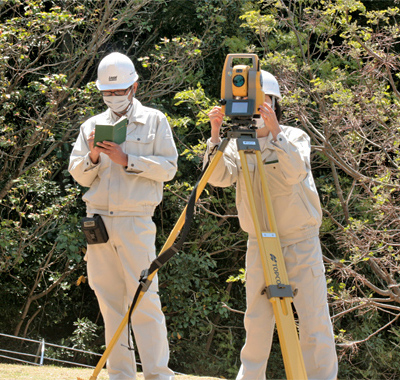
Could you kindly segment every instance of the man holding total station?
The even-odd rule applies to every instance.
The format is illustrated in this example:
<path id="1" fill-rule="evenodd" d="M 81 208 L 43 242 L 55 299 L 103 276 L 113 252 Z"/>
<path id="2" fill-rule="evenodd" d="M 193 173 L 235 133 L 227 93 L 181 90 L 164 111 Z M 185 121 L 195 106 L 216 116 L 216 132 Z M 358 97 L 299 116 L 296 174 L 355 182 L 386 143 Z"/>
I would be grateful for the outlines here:
<path id="1" fill-rule="evenodd" d="M 281 97 L 278 83 L 273 75 L 261 70 L 262 88 L 265 95 L 265 103 L 259 108 L 262 122 L 257 131 L 263 161 L 287 272 L 292 289 L 297 293 L 293 300 L 299 319 L 300 343 L 308 380 L 336 380 L 338 368 L 333 331 L 327 301 L 327 289 L 319 237 L 319 231 L 322 215 L 319 199 L 312 175 L 310 163 L 310 140 L 307 134 L 300 129 L 279 125 L 281 112 L 278 101 Z M 246 286 L 247 308 L 244 321 L 246 332 L 246 341 L 241 353 L 242 364 L 236 380 L 264 380 L 273 337 L 275 319 L 272 305 L 263 292 L 265 285 L 264 272 L 246 190 L 240 159 L 235 141 L 231 140 L 226 147 L 223 155 L 210 177 L 209 183 L 215 186 L 226 187 L 236 183 L 236 204 L 241 227 L 249 234 L 246 258 Z M 209 114 L 211 125 L 211 137 L 207 142 L 206 162 L 213 155 L 214 147 L 220 144 L 220 130 L 224 115 L 220 107 L 214 107 Z M 249 154 L 248 163 L 256 204 L 263 201 L 260 177 L 256 169 L 256 158 Z M 262 216 L 263 222 L 268 225 L 267 215 Z"/>
<path id="2" fill-rule="evenodd" d="M 177 152 L 166 116 L 157 110 L 145 107 L 134 97 L 138 86 L 138 76 L 131 59 L 121 53 L 111 53 L 99 63 L 97 86 L 102 93 L 104 101 L 108 107 L 106 111 L 87 120 L 81 127 L 79 136 L 71 153 L 69 171 L 77 182 L 88 189 L 83 198 L 87 206 L 87 222 L 89 226 L 103 223 L 108 236 L 97 241 L 89 241 L 86 257 L 89 282 L 98 299 L 105 325 L 106 345 L 110 342 L 126 313 L 138 286 L 141 271 L 148 268 L 155 257 L 155 238 L 156 228 L 152 220 L 154 209 L 161 202 L 163 191 L 163 182 L 173 179 L 177 169 Z M 156 276 L 131 319 L 145 380 L 172 380 L 175 374 L 168 368 L 169 354 L 166 325 L 158 294 L 158 284 Z M 109 356 L 107 366 L 110 380 L 136 380 L 136 365 L 133 353 L 127 349 L 129 331 L 125 328 Z M 118 121 L 122 116 L 126 116 L 128 121 L 125 141 L 120 144 L 110 141 L 101 141 L 94 145 L 96 124 L 111 125 Z M 97 237 L 97 231 L 90 232 Z"/>

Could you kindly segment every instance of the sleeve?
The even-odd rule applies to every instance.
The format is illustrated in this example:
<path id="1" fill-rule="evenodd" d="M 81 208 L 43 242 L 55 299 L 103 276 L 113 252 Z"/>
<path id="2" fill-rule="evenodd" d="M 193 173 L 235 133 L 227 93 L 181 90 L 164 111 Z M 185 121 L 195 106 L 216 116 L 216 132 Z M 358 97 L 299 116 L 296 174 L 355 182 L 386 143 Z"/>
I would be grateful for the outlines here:
<path id="1" fill-rule="evenodd" d="M 289 184 L 293 185 L 299 183 L 305 179 L 311 167 L 310 162 L 310 157 L 311 145 L 309 136 L 301 130 L 293 127 L 291 132 L 283 131 L 279 133 L 276 140 L 272 142 L 275 148 L 283 175 Z"/>
<path id="2" fill-rule="evenodd" d="M 85 187 L 90 187 L 93 182 L 97 176 L 101 162 L 100 157 L 98 163 L 94 164 L 89 157 L 90 150 L 87 141 L 85 132 L 86 122 L 81 127 L 79 135 L 74 145 L 70 158 L 68 170 L 74 179 L 81 185 Z"/>
<path id="3" fill-rule="evenodd" d="M 212 185 L 216 187 L 229 187 L 237 181 L 238 171 L 236 163 L 233 154 L 232 146 L 230 142 L 226 148 L 224 153 L 219 161 L 215 167 L 208 181 Z M 206 152 L 203 159 L 203 169 L 208 162 L 213 160 L 217 151 L 218 144 L 213 144 L 209 139 L 207 142 Z"/>
<path id="4" fill-rule="evenodd" d="M 173 179 L 177 170 L 177 163 L 178 155 L 171 129 L 165 116 L 162 116 L 158 121 L 159 124 L 155 134 L 154 143 L 153 155 L 144 156 L 128 154 L 128 164 L 125 171 L 128 175 L 134 175 L 153 180 L 157 182 L 165 182 Z"/>

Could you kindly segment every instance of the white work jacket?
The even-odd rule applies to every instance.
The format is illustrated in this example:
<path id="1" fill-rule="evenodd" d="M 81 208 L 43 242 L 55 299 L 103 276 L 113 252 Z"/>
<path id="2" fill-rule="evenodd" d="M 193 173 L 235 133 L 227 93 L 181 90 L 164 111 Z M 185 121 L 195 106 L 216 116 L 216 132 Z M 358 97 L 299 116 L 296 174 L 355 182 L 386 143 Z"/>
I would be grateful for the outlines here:
<path id="1" fill-rule="evenodd" d="M 163 190 L 163 182 L 171 180 L 177 171 L 177 160 L 178 156 L 170 127 L 164 114 L 157 110 L 143 106 L 138 100 L 133 99 L 133 105 L 127 114 L 128 122 L 126 141 L 121 144 L 122 150 L 128 154 L 128 166 L 124 167 L 111 161 L 107 155 L 101 153 L 98 164 L 93 164 L 89 157 L 90 149 L 87 141 L 88 137 L 97 124 L 108 124 L 115 123 L 119 118 L 110 109 L 89 119 L 82 124 L 79 136 L 73 148 L 70 159 L 69 171 L 75 180 L 84 187 L 90 187 L 82 198 L 87 204 L 87 213 L 114 216 L 152 216 L 155 208 L 162 200 Z"/>
<path id="2" fill-rule="evenodd" d="M 280 241 L 282 247 L 296 243 L 318 235 L 322 217 L 320 202 L 311 171 L 310 158 L 310 140 L 308 135 L 303 131 L 297 128 L 281 126 L 282 131 L 278 135 L 276 141 L 272 141 L 272 135 L 258 139 L 272 203 Z M 218 163 L 209 180 L 213 186 L 226 187 L 236 183 L 236 203 L 240 224 L 243 230 L 252 235 L 256 235 L 247 195 L 242 166 L 236 144 L 236 139 L 232 139 L 225 148 L 224 154 Z M 264 202 L 260 177 L 256 163 L 256 158 L 255 154 L 246 155 L 254 192 L 256 205 Z M 261 217 L 261 228 L 269 230 L 268 221 L 265 207 L 260 207 Z M 209 152 L 215 146 L 208 139 L 205 163 Z"/>

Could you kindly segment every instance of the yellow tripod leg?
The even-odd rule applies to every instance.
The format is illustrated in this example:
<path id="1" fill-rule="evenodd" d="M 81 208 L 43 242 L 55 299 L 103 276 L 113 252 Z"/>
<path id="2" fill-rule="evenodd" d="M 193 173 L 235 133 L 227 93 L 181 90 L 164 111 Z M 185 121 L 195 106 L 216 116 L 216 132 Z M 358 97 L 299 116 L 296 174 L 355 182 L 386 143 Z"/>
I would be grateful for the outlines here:
<path id="1" fill-rule="evenodd" d="M 288 380 L 307 380 L 307 376 L 291 305 L 292 301 L 292 293 L 288 278 L 282 253 L 271 201 L 268 188 L 260 151 L 255 151 L 257 162 L 257 166 L 260 174 L 263 192 L 264 202 L 267 211 L 269 223 L 271 231 L 262 231 L 260 225 L 257 209 L 260 205 L 256 205 L 246 156 L 245 152 L 239 148 L 239 153 L 242 165 L 247 193 L 261 256 L 266 284 L 266 289 L 269 299 L 272 304 L 286 373 Z"/>
<path id="2" fill-rule="evenodd" d="M 96 380 L 98 376 L 105 364 L 112 350 L 116 344 L 124 329 L 127 325 L 129 320 L 129 311 L 128 311 L 121 322 L 118 328 L 103 354 L 96 366 L 89 380 Z M 222 149 L 218 150 L 198 184 L 196 192 L 196 201 L 197 201 L 205 187 L 215 167 L 223 154 L 223 146 Z M 171 247 L 185 222 L 187 207 L 186 205 L 183 211 L 160 252 L 161 254 Z M 132 314 L 133 314 L 145 293 L 143 290 L 139 295 L 136 303 L 133 309 Z M 148 281 L 152 281 L 158 271 L 156 270 L 147 277 Z M 77 380 L 85 380 L 79 377 L 78 376 Z M 225 147 L 226 142 L 224 144 Z"/>

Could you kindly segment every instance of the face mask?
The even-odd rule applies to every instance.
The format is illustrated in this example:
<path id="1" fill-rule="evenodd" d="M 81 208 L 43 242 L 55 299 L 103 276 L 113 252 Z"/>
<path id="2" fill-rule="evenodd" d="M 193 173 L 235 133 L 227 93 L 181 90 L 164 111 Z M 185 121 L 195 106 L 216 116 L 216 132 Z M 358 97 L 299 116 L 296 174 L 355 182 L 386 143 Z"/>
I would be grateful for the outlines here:
<path id="1" fill-rule="evenodd" d="M 273 96 L 271 96 L 271 107 L 275 112 L 275 97 Z"/>
<path id="2" fill-rule="evenodd" d="M 262 118 L 261 117 L 256 119 L 255 120 L 255 128 L 258 129 L 262 128 L 264 126 L 264 122 Z"/>
<path id="3" fill-rule="evenodd" d="M 128 93 L 127 95 L 119 96 L 103 96 L 103 99 L 106 105 L 115 113 L 121 113 L 125 111 L 125 113 L 127 112 L 132 104 L 132 103 L 128 98 L 130 94 Z"/>

